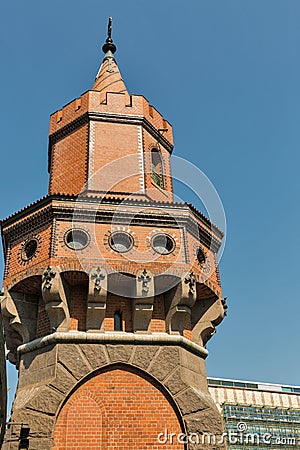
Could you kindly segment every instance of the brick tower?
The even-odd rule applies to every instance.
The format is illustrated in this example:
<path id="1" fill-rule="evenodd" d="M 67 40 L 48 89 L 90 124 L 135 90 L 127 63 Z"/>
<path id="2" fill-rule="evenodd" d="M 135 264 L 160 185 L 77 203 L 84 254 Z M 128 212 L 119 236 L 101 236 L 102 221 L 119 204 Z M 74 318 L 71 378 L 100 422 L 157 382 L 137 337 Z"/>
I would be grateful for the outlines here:
<path id="1" fill-rule="evenodd" d="M 196 435 L 206 433 L 221 434 L 223 430 L 221 418 L 208 392 L 205 362 L 208 353 L 205 346 L 224 316 L 226 307 L 221 291 L 216 254 L 221 244 L 222 232 L 192 206 L 174 201 L 170 160 L 173 147 L 172 127 L 143 96 L 129 95 L 114 58 L 116 48 L 112 40 L 110 19 L 107 38 L 103 47 L 104 57 L 92 89 L 51 115 L 49 137 L 49 194 L 1 222 L 6 261 L 1 304 L 9 359 L 19 370 L 18 386 L 5 445 L 7 449 L 29 448 L 38 450 L 107 449 L 183 449 L 212 448 L 196 443 Z M 195 433 L 192 440 L 185 442 L 181 433 L 188 435 Z M 225 448 L 221 443 L 215 449 Z"/>

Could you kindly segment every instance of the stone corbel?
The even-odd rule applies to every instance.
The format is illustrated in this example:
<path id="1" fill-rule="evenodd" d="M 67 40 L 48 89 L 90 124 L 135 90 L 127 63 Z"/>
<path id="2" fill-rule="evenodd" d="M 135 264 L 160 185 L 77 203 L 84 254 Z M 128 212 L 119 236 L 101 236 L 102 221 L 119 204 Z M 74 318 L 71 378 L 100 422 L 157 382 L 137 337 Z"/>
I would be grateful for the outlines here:
<path id="1" fill-rule="evenodd" d="M 152 272 L 148 271 L 146 269 L 138 271 L 136 279 L 136 297 L 133 302 L 133 326 L 134 332 L 145 332 L 149 331 L 150 324 L 152 317 L 153 312 L 154 296 L 154 278 Z"/>
<path id="2" fill-rule="evenodd" d="M 200 345 L 205 346 L 209 339 L 215 334 L 216 330 L 216 326 L 220 324 L 226 314 L 226 302 L 224 305 L 224 299 L 218 298 L 220 299 L 208 299 L 198 300 L 197 303 L 193 309 L 192 320 L 192 324 L 194 324 L 192 333 L 193 337 L 193 341 Z"/>
<path id="3" fill-rule="evenodd" d="M 6 337 L 6 346 L 9 351 L 8 356 L 9 361 L 15 364 L 17 361 L 17 347 L 22 344 L 29 341 L 29 330 L 22 323 L 22 319 L 19 315 L 17 308 L 14 301 L 9 292 L 6 290 L 0 293 L 1 311 L 3 319 L 3 323 Z"/>
<path id="4" fill-rule="evenodd" d="M 165 292 L 166 303 L 168 306 L 168 311 L 166 311 L 166 323 L 167 329 L 170 334 L 183 334 L 184 327 L 191 315 L 191 309 L 195 303 L 197 295 L 196 290 L 196 280 L 195 275 L 191 271 L 187 276 L 183 277 L 177 286 L 173 289 L 166 293 Z"/>
<path id="5" fill-rule="evenodd" d="M 70 325 L 70 317 L 66 291 L 61 276 L 61 271 L 59 267 L 49 267 L 43 272 L 42 283 L 42 297 L 45 304 L 45 309 L 49 317 L 51 327 L 52 331 L 69 331 Z"/>
<path id="6" fill-rule="evenodd" d="M 107 273 L 105 269 L 97 267 L 91 270 L 89 278 L 89 289 L 88 294 L 87 309 L 86 330 L 95 332 L 98 331 L 103 331 L 104 321 L 106 311 L 107 291 Z"/>

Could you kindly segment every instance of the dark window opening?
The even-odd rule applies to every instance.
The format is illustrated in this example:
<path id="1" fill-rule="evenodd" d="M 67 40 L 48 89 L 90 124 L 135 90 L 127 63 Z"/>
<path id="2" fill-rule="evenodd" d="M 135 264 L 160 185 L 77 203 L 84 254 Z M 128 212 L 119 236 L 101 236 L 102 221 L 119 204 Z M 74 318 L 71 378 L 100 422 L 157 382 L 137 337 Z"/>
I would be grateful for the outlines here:
<path id="1" fill-rule="evenodd" d="M 26 260 L 30 260 L 35 254 L 37 250 L 38 244 L 37 240 L 35 239 L 31 239 L 33 240 L 28 241 L 25 245 L 22 252 L 22 259 L 28 261 Z"/>
<path id="2" fill-rule="evenodd" d="M 116 311 L 114 315 L 114 331 L 123 331 L 122 320 L 122 313 L 120 311 Z"/>

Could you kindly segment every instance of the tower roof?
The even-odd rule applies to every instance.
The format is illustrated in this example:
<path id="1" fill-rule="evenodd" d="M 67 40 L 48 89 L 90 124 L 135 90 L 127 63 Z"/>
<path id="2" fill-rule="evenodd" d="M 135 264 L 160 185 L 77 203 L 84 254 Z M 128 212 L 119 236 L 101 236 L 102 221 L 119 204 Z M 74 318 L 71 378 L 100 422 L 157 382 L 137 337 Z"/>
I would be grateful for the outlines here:
<path id="1" fill-rule="evenodd" d="M 112 19 L 110 16 L 108 24 L 108 33 L 106 41 L 102 47 L 102 49 L 105 55 L 96 77 L 92 90 L 100 91 L 102 93 L 101 97 L 101 101 L 105 102 L 107 93 L 110 92 L 124 94 L 128 96 L 128 92 L 114 57 L 114 53 L 116 52 L 116 47 L 111 37 L 112 27 Z"/>

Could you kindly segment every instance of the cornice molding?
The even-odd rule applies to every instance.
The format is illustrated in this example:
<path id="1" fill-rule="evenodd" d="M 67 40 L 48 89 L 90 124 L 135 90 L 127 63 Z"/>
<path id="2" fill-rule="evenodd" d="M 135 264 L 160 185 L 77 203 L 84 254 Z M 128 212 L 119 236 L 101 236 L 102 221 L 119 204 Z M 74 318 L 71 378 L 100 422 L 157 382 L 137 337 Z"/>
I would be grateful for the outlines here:
<path id="1" fill-rule="evenodd" d="M 204 221 L 200 215 L 196 216 L 194 212 L 189 205 L 185 204 L 151 202 L 145 201 L 133 200 L 125 201 L 121 199 L 111 198 L 94 198 L 86 197 L 79 199 L 76 197 L 49 196 L 44 198 L 13 216 L 3 221 L 2 222 L 2 233 L 6 241 L 11 240 L 16 240 L 28 234 L 28 228 L 32 232 L 47 223 L 54 219 L 69 220 L 75 220 L 79 222 L 111 223 L 112 219 L 120 224 L 129 222 L 133 225 L 138 225 L 166 227 L 183 227 L 208 248 L 211 248 L 213 252 L 217 252 L 221 244 L 222 235 L 221 232 L 216 233 L 215 229 L 207 219 Z M 82 206 L 76 210 L 74 217 L 74 206 L 77 201 L 87 203 L 86 208 Z M 108 209 L 109 205 L 117 205 L 122 202 L 124 210 L 118 209 L 117 215 L 114 208 Z M 177 210 L 172 216 L 166 212 L 166 208 Z M 138 206 L 143 206 L 144 210 L 136 213 L 134 208 Z M 108 206 L 107 208 L 99 210 L 99 202 Z M 97 203 L 97 210 L 93 208 L 89 205 Z M 54 204 L 53 201 L 61 201 L 61 204 Z M 155 209 L 155 215 L 151 210 Z M 131 205 L 132 211 L 128 210 Z M 200 225 L 202 221 L 204 226 Z M 160 208 L 161 212 L 157 212 Z"/>
<path id="2" fill-rule="evenodd" d="M 118 332 L 94 333 L 78 332 L 56 332 L 27 343 L 23 344 L 18 347 L 18 354 L 21 355 L 54 344 L 81 343 L 113 344 L 128 345 L 158 345 L 177 346 L 182 347 L 194 354 L 198 355 L 205 359 L 208 355 L 208 351 L 203 347 L 193 342 L 182 336 L 176 335 L 170 335 L 166 333 L 148 334 L 138 334 L 127 332 Z"/>

